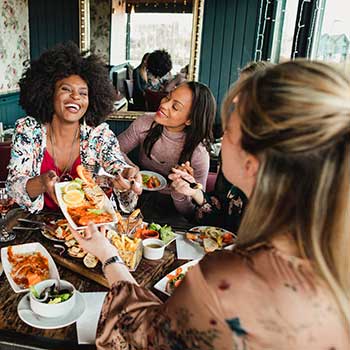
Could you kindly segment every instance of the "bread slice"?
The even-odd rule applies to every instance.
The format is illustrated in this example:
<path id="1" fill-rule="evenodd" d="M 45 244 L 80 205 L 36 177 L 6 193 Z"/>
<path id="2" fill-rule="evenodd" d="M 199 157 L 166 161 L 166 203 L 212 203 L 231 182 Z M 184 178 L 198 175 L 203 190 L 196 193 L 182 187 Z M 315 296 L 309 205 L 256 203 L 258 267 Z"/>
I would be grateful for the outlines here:
<path id="1" fill-rule="evenodd" d="M 89 268 L 95 268 L 99 260 L 93 255 L 89 253 L 84 257 L 83 261 L 84 265 Z"/>
<path id="2" fill-rule="evenodd" d="M 96 185 L 92 187 L 90 187 L 84 186 L 84 189 L 85 195 L 89 202 L 93 205 L 99 208 L 103 208 L 105 198 L 105 194 L 101 188 L 97 185 Z"/>
<path id="3" fill-rule="evenodd" d="M 68 249 L 68 254 L 73 257 L 78 258 L 83 258 L 86 254 L 86 253 L 83 249 L 78 246 L 73 246 L 69 248 Z"/>

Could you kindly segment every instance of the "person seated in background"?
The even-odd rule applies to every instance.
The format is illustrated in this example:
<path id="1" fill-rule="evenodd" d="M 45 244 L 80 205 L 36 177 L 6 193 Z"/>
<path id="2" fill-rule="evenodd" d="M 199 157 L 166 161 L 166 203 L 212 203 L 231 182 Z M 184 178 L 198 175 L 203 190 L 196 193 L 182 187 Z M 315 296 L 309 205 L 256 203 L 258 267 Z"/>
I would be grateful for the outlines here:
<path id="1" fill-rule="evenodd" d="M 110 173 L 116 174 L 115 188 L 121 190 L 132 190 L 141 194 L 141 177 L 136 168 L 125 168 L 126 163 L 121 153 L 117 139 L 106 123 L 102 123 L 103 119 L 112 112 L 115 94 L 106 69 L 99 57 L 80 52 L 79 48 L 72 42 L 60 44 L 45 52 L 37 59 L 32 61 L 26 68 L 19 82 L 20 90 L 20 104 L 29 116 L 17 120 L 7 180 L 7 185 L 16 203 L 32 212 L 41 210 L 44 206 L 52 210 L 58 210 L 54 188 L 56 182 L 71 180 L 77 176 L 76 167 L 82 163 L 89 171 L 101 166 Z M 131 205 L 138 199 L 132 191 L 125 191 L 124 195 L 125 206 Z M 124 177 L 133 182 L 132 187 Z"/>
<path id="2" fill-rule="evenodd" d="M 184 66 L 186 67 L 181 68 L 180 72 L 171 80 L 169 81 L 168 82 L 164 88 L 164 91 L 169 92 L 171 91 L 175 88 L 188 80 L 188 76 L 189 70 L 188 72 L 189 66 L 189 65 Z"/>
<path id="3" fill-rule="evenodd" d="M 134 109 L 144 111 L 145 109 L 144 91 L 147 85 L 147 61 L 149 54 L 150 53 L 146 53 L 142 58 L 141 64 L 133 70 L 133 95 Z"/>
<path id="4" fill-rule="evenodd" d="M 82 248 L 96 256 L 102 263 L 111 289 L 104 302 L 97 332 L 96 343 L 98 349 L 253 349 L 259 350 L 304 349 L 327 349 L 348 350 L 350 342 L 350 282 L 349 265 L 350 223 L 349 219 L 350 203 L 350 82 L 342 73 L 323 63 L 306 60 L 297 60 L 283 63 L 252 75 L 236 86 L 226 97 L 222 111 L 224 131 L 222 146 L 223 172 L 226 178 L 244 191 L 249 200 L 239 231 L 235 247 L 231 250 L 216 251 L 205 256 L 198 264 L 191 268 L 169 299 L 163 304 L 150 290 L 138 285 L 118 256 L 118 251 L 94 225 L 90 226 L 83 238 L 78 232 L 73 233 Z"/>
<path id="5" fill-rule="evenodd" d="M 160 92 L 164 91 L 164 89 L 167 83 L 172 77 L 171 72 L 172 66 L 172 62 L 170 54 L 164 50 L 156 50 L 149 54 L 147 61 L 147 83 L 146 88 L 152 91 Z"/>
<path id="6" fill-rule="evenodd" d="M 168 176 L 172 181 L 171 187 L 176 192 L 191 197 L 196 206 L 194 219 L 197 224 L 216 226 L 224 228 L 234 233 L 237 233 L 245 207 L 247 203 L 247 198 L 244 192 L 226 180 L 222 172 L 221 162 L 219 161 L 217 176 L 214 191 L 210 192 L 206 192 L 202 189 L 192 189 L 188 182 L 194 182 L 193 171 L 189 162 L 182 164 L 182 168 L 173 169 L 173 173 Z M 247 78 L 252 74 L 272 66 L 271 63 L 265 61 L 249 62 L 245 67 L 240 70 L 238 83 Z"/>
<path id="7" fill-rule="evenodd" d="M 212 131 L 216 110 L 215 100 L 209 88 L 204 84 L 197 82 L 186 82 L 171 92 L 162 101 L 158 111 L 154 113 L 147 113 L 143 116 L 139 117 L 122 133 L 118 137 L 121 150 L 127 154 L 140 145 L 138 164 L 143 170 L 149 170 L 157 172 L 167 178 L 172 168 L 179 164 L 190 161 L 193 168 L 195 181 L 199 183 L 205 188 L 209 169 L 209 146 L 212 141 Z M 167 195 L 171 193 L 176 209 L 183 214 L 191 214 L 195 208 L 191 198 L 182 194 L 172 192 L 167 188 L 161 192 Z"/>

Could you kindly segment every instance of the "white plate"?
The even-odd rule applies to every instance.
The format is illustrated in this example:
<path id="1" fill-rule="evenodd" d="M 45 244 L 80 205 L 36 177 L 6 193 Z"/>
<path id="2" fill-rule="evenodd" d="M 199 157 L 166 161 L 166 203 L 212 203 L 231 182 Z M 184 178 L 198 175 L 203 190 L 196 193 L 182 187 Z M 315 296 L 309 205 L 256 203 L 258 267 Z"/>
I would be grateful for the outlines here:
<path id="1" fill-rule="evenodd" d="M 55 318 L 48 318 L 40 316 L 36 314 L 32 311 L 30 307 L 30 303 L 29 299 L 30 293 L 27 293 L 20 301 L 18 305 L 17 310 L 18 314 L 22 321 L 31 326 L 36 328 L 45 329 L 55 329 L 65 327 L 77 321 L 82 314 L 85 310 L 85 301 L 83 296 L 78 292 L 76 292 L 76 302 L 71 312 L 63 316 Z"/>
<path id="2" fill-rule="evenodd" d="M 176 240 L 180 235 L 173 232 L 174 236 L 170 241 L 166 243 L 164 242 L 165 243 L 165 247 L 166 247 Z"/>
<path id="3" fill-rule="evenodd" d="M 13 253 L 16 254 L 28 253 L 39 252 L 48 259 L 49 267 L 49 279 L 59 279 L 59 274 L 55 263 L 51 256 L 45 248 L 44 246 L 37 242 L 34 243 L 30 243 L 12 246 L 13 248 Z M 17 293 L 24 292 L 30 290 L 27 288 L 23 288 L 17 285 L 14 281 L 11 276 L 12 265 L 8 259 L 8 247 L 3 247 L 5 248 L 1 248 L 1 259 L 5 273 L 10 284 L 13 290 Z"/>
<path id="4" fill-rule="evenodd" d="M 151 191 L 159 191 L 163 189 L 167 186 L 167 181 L 161 174 L 151 171 L 141 170 L 143 171 L 140 171 L 141 176 L 143 174 L 149 176 L 156 176 L 159 180 L 161 185 L 155 188 L 149 188 L 146 186 L 142 185 L 142 187 L 144 190 Z"/>
<path id="5" fill-rule="evenodd" d="M 67 206 L 63 200 L 62 195 L 62 188 L 66 186 L 69 182 L 61 182 L 55 184 L 55 193 L 57 198 L 58 204 L 68 222 L 74 230 L 81 230 L 86 228 L 88 226 L 77 226 L 69 214 L 67 210 Z M 106 225 L 107 224 L 116 223 L 118 220 L 116 216 L 115 211 L 111 202 L 109 198 L 105 195 L 104 205 L 103 209 L 108 213 L 112 215 L 114 221 L 110 222 L 96 224 L 96 226 Z"/>
<path id="6" fill-rule="evenodd" d="M 166 291 L 166 285 L 169 279 L 167 277 L 167 274 L 165 277 L 164 277 L 154 285 L 154 288 L 169 296 L 171 295 Z M 199 260 L 198 258 L 197 260 L 193 260 L 186 263 L 180 266 L 178 266 L 182 268 L 183 272 L 187 272 L 188 268 L 197 264 L 198 264 Z M 171 274 L 175 274 L 177 269 L 176 269 L 171 272 L 168 275 Z"/>
<path id="7" fill-rule="evenodd" d="M 196 226 L 187 231 L 192 234 L 197 234 L 199 235 L 207 229 L 209 228 L 218 230 L 223 234 L 224 234 L 228 233 L 232 235 L 234 239 L 236 239 L 236 235 L 233 233 L 223 228 L 216 227 L 212 226 Z M 189 242 L 200 246 L 203 247 L 203 240 L 199 238 L 196 241 L 188 239 L 187 238 L 185 234 L 185 239 Z M 223 244 L 221 248 L 219 250 L 229 246 L 232 246 L 233 243 L 228 243 L 230 244 Z"/>

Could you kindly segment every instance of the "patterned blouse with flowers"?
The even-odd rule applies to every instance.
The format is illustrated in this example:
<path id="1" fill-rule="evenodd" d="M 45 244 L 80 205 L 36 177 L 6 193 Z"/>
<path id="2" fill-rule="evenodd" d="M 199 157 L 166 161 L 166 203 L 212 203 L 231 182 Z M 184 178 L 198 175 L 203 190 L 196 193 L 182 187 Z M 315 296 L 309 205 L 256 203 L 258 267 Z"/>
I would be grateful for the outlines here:
<path id="1" fill-rule="evenodd" d="M 220 167 L 215 185 L 215 188 L 213 192 L 203 192 L 204 200 L 203 205 L 196 205 L 195 216 L 195 220 L 197 224 L 221 227 L 234 233 L 237 233 L 239 228 L 242 216 L 248 201 L 246 195 L 237 187 L 228 182 L 224 176 Z"/>
<path id="2" fill-rule="evenodd" d="M 169 299 L 163 304 L 149 289 L 124 281 L 120 281 L 113 285 L 104 302 L 97 332 L 96 344 L 98 350 L 134 350 L 138 349 L 159 350 L 295 350 L 299 349 L 316 350 L 350 350 L 350 336 L 344 324 L 335 299 L 326 283 L 321 279 L 310 261 L 294 255 L 285 249 L 280 249 L 270 244 L 261 244 L 244 250 L 222 251 L 206 255 L 202 260 L 187 273 L 184 279 Z"/>
<path id="3" fill-rule="evenodd" d="M 8 168 L 9 171 L 7 180 L 7 184 L 12 196 L 18 205 L 27 208 L 30 212 L 34 212 L 42 210 L 44 205 L 44 196 L 40 195 L 36 198 L 32 200 L 29 196 L 26 190 L 26 184 L 29 179 L 39 175 L 46 147 L 47 126 L 41 124 L 31 117 L 20 118 L 16 123 L 16 128 L 11 153 L 11 159 Z M 85 125 L 80 125 L 80 157 L 83 165 L 92 172 L 101 166 L 110 173 L 114 173 L 126 165 L 119 147 L 119 144 L 115 135 L 109 128 L 108 124 L 102 123 L 95 128 Z M 122 199 L 125 201 L 125 206 L 132 206 L 137 199 L 133 192 L 125 192 Z"/>

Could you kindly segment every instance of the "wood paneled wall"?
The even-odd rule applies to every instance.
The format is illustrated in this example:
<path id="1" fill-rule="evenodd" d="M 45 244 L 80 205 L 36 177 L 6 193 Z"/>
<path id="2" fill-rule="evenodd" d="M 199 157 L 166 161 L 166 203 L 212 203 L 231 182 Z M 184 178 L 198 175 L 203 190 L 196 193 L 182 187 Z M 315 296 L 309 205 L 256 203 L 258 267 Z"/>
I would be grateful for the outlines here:
<path id="1" fill-rule="evenodd" d="M 5 128 L 9 127 L 13 127 L 17 119 L 26 115 L 25 111 L 19 106 L 19 93 L 17 92 L 15 93 L 11 93 L 3 95 L 0 96 L 0 121 L 4 123 Z"/>
<path id="2" fill-rule="evenodd" d="M 199 77 L 199 81 L 207 84 L 211 89 L 217 101 L 220 110 L 221 102 L 225 94 L 232 83 L 236 81 L 239 69 L 254 58 L 256 34 L 258 26 L 259 16 L 260 0 L 206 0 L 205 2 L 200 60 Z M 219 112 L 218 111 L 216 123 L 220 124 Z"/>
<path id="3" fill-rule="evenodd" d="M 74 41 L 79 46 L 79 0 L 29 0 L 30 47 L 30 51 L 31 59 L 39 57 L 42 52 L 58 43 L 70 40 Z"/>

